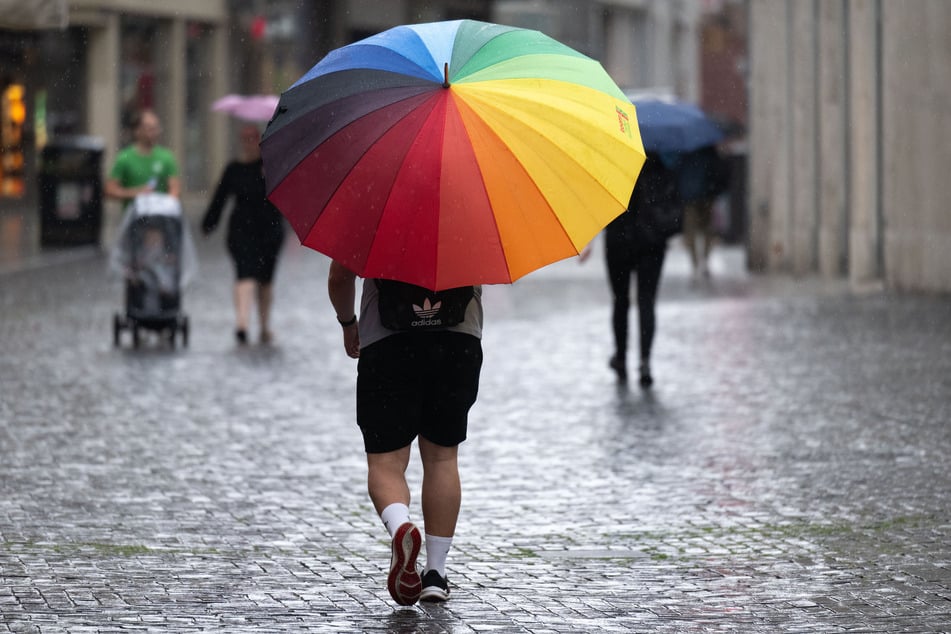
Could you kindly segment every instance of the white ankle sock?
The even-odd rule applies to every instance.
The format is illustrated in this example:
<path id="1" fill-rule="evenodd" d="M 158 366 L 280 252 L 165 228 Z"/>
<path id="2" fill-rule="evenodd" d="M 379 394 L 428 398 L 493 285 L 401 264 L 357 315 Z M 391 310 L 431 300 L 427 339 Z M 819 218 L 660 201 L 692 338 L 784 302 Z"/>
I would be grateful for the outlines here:
<path id="1" fill-rule="evenodd" d="M 402 503 L 392 503 L 383 509 L 380 515 L 384 525 L 392 538 L 399 527 L 403 524 L 409 521 L 409 510 L 407 505 Z"/>
<path id="2" fill-rule="evenodd" d="M 434 536 L 427 533 L 425 536 L 426 554 L 426 562 L 425 571 L 436 570 L 442 577 L 446 577 L 445 570 L 447 556 L 452 544 L 453 537 L 444 537 Z"/>

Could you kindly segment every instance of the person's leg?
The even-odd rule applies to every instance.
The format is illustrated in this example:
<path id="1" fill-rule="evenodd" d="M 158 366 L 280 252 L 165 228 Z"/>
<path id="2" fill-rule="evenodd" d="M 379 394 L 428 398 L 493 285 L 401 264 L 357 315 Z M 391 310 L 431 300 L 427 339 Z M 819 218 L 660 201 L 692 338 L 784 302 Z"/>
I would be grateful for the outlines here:
<path id="1" fill-rule="evenodd" d="M 272 340 L 272 334 L 270 328 L 270 313 L 273 300 L 273 284 L 269 282 L 266 283 L 262 282 L 257 284 L 257 302 L 260 330 L 260 339 L 261 343 L 270 343 Z"/>
<path id="2" fill-rule="evenodd" d="M 422 584 L 416 563 L 422 544 L 422 533 L 409 519 L 410 492 L 405 476 L 420 415 L 414 390 L 418 373 L 412 348 L 404 335 L 394 335 L 362 348 L 357 368 L 357 421 L 363 435 L 368 467 L 367 485 L 371 501 L 391 535 L 391 557 L 387 586 L 390 595 L 399 605 L 411 605 L 418 600 Z"/>
<path id="3" fill-rule="evenodd" d="M 260 342 L 264 344 L 272 343 L 273 337 L 270 327 L 270 317 L 274 293 L 273 280 L 277 265 L 277 253 L 280 248 L 263 248 L 256 259 L 256 270 L 254 276 L 257 281 L 257 303 L 260 331 Z"/>
<path id="4" fill-rule="evenodd" d="M 432 333 L 432 345 L 428 347 L 425 362 L 432 370 L 423 392 L 424 402 L 421 427 L 418 441 L 423 468 L 422 501 L 427 555 L 420 597 L 420 601 L 446 601 L 450 591 L 446 572 L 446 561 L 455 532 L 461 501 L 461 487 L 458 466 L 458 447 L 467 437 L 469 410 L 476 402 L 483 358 L 481 343 L 478 338 L 460 333 Z"/>
<path id="5" fill-rule="evenodd" d="M 691 260 L 695 276 L 699 271 L 700 261 L 696 246 L 697 236 L 699 229 L 698 209 L 695 203 L 684 203 L 683 241 Z"/>
<path id="6" fill-rule="evenodd" d="M 422 545 L 422 536 L 418 528 L 408 519 L 408 507 L 411 495 L 404 475 L 409 461 L 411 445 L 394 451 L 367 454 L 368 472 L 368 490 L 375 508 L 391 535 L 391 559 L 387 587 L 392 598 L 400 605 L 412 605 L 418 601 L 422 587 L 422 580 L 416 567 L 416 561 Z M 407 509 L 404 519 L 401 507 Z"/>
<path id="7" fill-rule="evenodd" d="M 457 463 L 458 447 L 443 447 L 420 437 L 418 442 L 423 465 L 422 498 L 422 509 L 426 534 L 452 538 L 454 534 L 461 502 L 461 486 Z"/>
<path id="8" fill-rule="evenodd" d="M 608 278 L 613 298 L 612 317 L 612 324 L 615 346 L 615 353 L 609 362 L 611 368 L 615 370 L 619 380 L 627 380 L 626 365 L 628 334 L 628 316 L 630 305 L 630 288 L 631 268 L 627 258 L 609 253 L 607 259 Z"/>
<path id="9" fill-rule="evenodd" d="M 419 442 L 424 471 L 422 489 L 422 498 L 426 551 L 426 564 L 423 569 L 422 586 L 420 601 L 446 601 L 449 597 L 449 589 L 446 571 L 446 561 L 451 548 L 461 501 L 461 487 L 457 462 L 458 446 L 446 447 L 435 444 L 420 437 Z"/>
<path id="10" fill-rule="evenodd" d="M 715 236 L 714 237 L 713 218 L 713 209 L 714 199 L 708 199 L 703 202 L 699 209 L 699 219 L 703 241 L 700 269 L 703 276 L 709 276 L 709 257 Z"/>
<path id="11" fill-rule="evenodd" d="M 423 569 L 423 590 L 419 599 L 430 601 L 445 601 L 449 595 L 448 583 L 446 579 L 446 560 L 451 547 L 461 502 L 461 486 L 458 469 L 458 446 L 448 447 L 441 446 L 420 437 L 419 444 L 423 467 L 422 500 L 426 550 L 426 564 Z M 438 577 L 431 575 L 432 570 Z"/>
<path id="12" fill-rule="evenodd" d="M 650 358 L 656 326 L 656 318 L 655 307 L 664 258 L 665 249 L 648 251 L 638 258 L 637 273 L 637 293 L 640 357 L 640 384 L 645 387 L 650 386 L 653 382 L 650 366 Z"/>
<path id="13" fill-rule="evenodd" d="M 386 507 L 393 503 L 401 503 L 408 506 L 410 501 L 410 492 L 405 477 L 405 472 L 409 462 L 411 445 L 397 450 L 383 453 L 367 453 L 368 475 L 368 491 L 377 513 L 381 514 Z"/>
<path id="14" fill-rule="evenodd" d="M 255 280 L 248 278 L 237 279 L 234 288 L 234 301 L 236 316 L 236 333 L 239 343 L 245 343 L 247 340 L 247 333 L 249 322 L 251 307 L 254 301 L 255 285 Z"/>

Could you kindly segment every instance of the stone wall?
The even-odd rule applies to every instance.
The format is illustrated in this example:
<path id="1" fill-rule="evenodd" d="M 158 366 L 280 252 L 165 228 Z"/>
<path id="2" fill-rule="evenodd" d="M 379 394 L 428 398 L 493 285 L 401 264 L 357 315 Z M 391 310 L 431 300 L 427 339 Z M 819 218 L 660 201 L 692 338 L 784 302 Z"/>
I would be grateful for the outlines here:
<path id="1" fill-rule="evenodd" d="M 951 76 L 946 69 L 951 60 L 951 4 L 941 0 L 919 0 L 910 4 L 875 0 L 825 0 L 816 3 L 793 0 L 750 0 L 750 216 L 749 261 L 752 269 L 848 277 L 857 286 L 878 285 L 907 290 L 951 291 L 951 180 L 946 175 L 951 161 Z"/>

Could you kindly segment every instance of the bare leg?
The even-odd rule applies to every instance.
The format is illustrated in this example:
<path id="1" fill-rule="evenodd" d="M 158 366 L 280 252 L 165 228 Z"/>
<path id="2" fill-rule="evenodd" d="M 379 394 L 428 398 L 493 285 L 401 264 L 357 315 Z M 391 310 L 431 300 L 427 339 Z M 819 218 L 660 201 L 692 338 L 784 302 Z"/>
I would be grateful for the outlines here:
<path id="1" fill-rule="evenodd" d="M 368 491 L 378 515 L 389 505 L 397 502 L 409 505 L 410 499 L 410 493 L 405 477 L 405 472 L 409 462 L 411 445 L 391 452 L 367 454 L 368 472 Z"/>
<path id="2" fill-rule="evenodd" d="M 419 599 L 422 583 L 415 561 L 422 545 L 422 536 L 420 531 L 414 524 L 404 523 L 395 528 L 388 526 L 388 530 L 392 531 L 390 571 L 387 578 L 387 587 L 390 594 L 396 602 L 402 605 L 412 605 Z M 409 460 L 411 444 L 403 448 L 387 453 L 368 453 L 368 490 L 378 515 L 382 518 L 384 509 L 393 504 L 409 505 L 410 495 L 405 475 Z"/>
<path id="3" fill-rule="evenodd" d="M 270 283 L 264 284 L 262 283 L 257 285 L 257 302 L 262 343 L 269 343 L 272 337 L 269 324 L 270 311 L 273 300 L 273 285 Z"/>
<path id="4" fill-rule="evenodd" d="M 426 534 L 444 537 L 453 537 L 461 503 L 461 485 L 458 469 L 458 446 L 446 447 L 435 444 L 420 437 L 419 442 L 420 454 L 423 462 L 422 507 Z"/>
<path id="5" fill-rule="evenodd" d="M 234 286 L 234 300 L 236 315 L 236 329 L 246 331 L 248 328 L 251 308 L 254 298 L 255 281 L 250 279 L 239 279 Z"/>

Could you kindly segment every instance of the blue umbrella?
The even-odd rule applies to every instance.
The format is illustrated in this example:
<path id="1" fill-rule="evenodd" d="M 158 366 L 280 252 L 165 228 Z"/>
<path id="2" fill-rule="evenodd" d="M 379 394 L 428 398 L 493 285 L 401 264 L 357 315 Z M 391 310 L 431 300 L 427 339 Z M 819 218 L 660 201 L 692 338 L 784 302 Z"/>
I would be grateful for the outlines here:
<path id="1" fill-rule="evenodd" d="M 718 143 L 725 136 L 717 123 L 696 106 L 685 102 L 653 98 L 635 98 L 631 101 L 635 105 L 637 119 L 644 148 L 649 152 L 665 153 L 669 152 L 682 153 Z"/>

